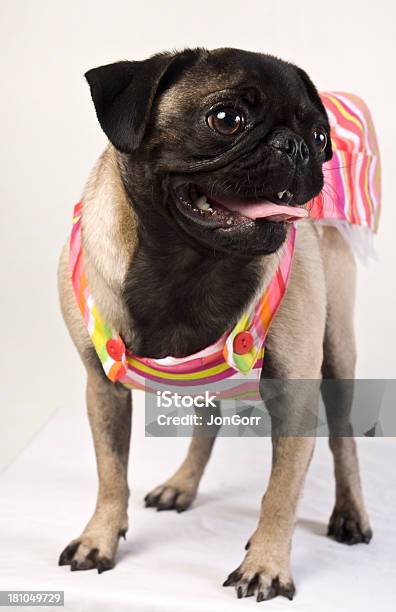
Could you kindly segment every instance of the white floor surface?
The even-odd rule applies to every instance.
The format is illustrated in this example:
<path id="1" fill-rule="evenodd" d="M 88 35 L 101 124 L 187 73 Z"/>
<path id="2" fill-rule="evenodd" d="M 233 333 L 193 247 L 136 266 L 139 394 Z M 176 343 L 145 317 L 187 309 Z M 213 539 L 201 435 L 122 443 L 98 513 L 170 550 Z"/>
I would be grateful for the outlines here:
<path id="1" fill-rule="evenodd" d="M 325 538 L 326 524 L 332 509 L 334 485 L 330 453 L 325 439 L 319 439 L 308 476 L 293 543 L 292 564 L 297 593 L 293 603 L 283 598 L 257 604 L 253 598 L 237 600 L 233 589 L 220 586 L 224 579 L 242 560 L 244 546 L 256 523 L 260 501 L 268 476 L 270 464 L 270 440 L 219 438 L 202 484 L 200 494 L 192 509 L 182 514 L 145 509 L 142 502 L 145 493 L 168 476 L 183 457 L 187 439 L 144 438 L 143 410 L 135 410 L 133 441 L 130 464 L 130 528 L 127 541 L 120 541 L 117 568 L 99 575 L 96 571 L 70 572 L 69 567 L 57 567 L 58 555 L 70 539 L 78 536 L 94 507 L 96 488 L 96 475 L 93 450 L 86 416 L 82 406 L 80 410 L 60 410 L 0 475 L 0 589 L 60 589 L 65 591 L 65 610 L 72 612 L 122 612 L 126 611 L 213 612 L 258 609 L 301 612 L 365 612 L 394 610 L 396 555 L 396 442 L 391 439 L 359 439 L 359 447 L 365 496 L 374 531 L 372 544 L 349 547 Z"/>

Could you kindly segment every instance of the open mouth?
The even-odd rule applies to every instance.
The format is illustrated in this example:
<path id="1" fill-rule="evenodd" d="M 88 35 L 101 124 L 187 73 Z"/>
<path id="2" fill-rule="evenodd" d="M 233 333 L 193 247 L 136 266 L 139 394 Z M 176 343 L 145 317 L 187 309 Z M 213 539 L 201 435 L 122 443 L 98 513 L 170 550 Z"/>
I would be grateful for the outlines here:
<path id="1" fill-rule="evenodd" d="M 235 197 L 231 195 L 223 196 L 208 194 L 193 184 L 180 186 L 176 191 L 176 202 L 178 210 L 184 215 L 200 224 L 214 229 L 219 228 L 231 229 L 242 224 L 255 222 L 290 223 L 308 217 L 308 211 L 297 204 L 293 203 L 293 194 L 286 189 L 275 194 L 258 196 L 253 199 L 244 199 Z"/>

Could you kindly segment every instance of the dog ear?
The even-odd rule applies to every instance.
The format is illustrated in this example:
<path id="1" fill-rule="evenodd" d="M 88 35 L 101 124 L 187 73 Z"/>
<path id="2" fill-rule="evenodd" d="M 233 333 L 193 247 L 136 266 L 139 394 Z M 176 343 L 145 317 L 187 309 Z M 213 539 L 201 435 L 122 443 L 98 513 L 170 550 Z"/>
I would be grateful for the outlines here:
<path id="1" fill-rule="evenodd" d="M 312 81 L 304 70 L 296 66 L 296 69 L 304 85 L 310 100 L 314 105 L 321 113 L 323 115 L 328 132 L 330 135 L 330 127 L 326 110 L 322 102 L 318 92 Z M 325 152 L 325 160 L 327 161 L 332 158 L 332 148 L 330 136 L 327 141 Z"/>
<path id="2" fill-rule="evenodd" d="M 184 52 L 172 54 L 168 53 L 158 54 L 144 61 L 122 61 L 89 70 L 85 75 L 89 85 L 96 112 L 100 125 L 112 144 L 122 152 L 129 153 L 138 148 L 142 140 L 150 114 L 151 108 L 159 85 L 164 76 L 176 60 L 187 62 L 197 58 L 197 50 L 188 50 Z"/>

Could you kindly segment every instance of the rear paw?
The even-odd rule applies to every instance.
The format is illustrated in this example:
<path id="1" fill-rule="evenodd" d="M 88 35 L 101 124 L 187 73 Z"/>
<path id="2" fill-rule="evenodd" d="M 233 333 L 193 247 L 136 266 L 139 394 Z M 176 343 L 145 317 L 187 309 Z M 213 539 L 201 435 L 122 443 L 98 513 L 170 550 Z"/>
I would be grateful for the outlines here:
<path id="1" fill-rule="evenodd" d="M 74 540 L 62 551 L 58 562 L 59 566 L 70 565 L 70 571 L 97 569 L 99 574 L 113 568 L 115 564 L 115 553 L 116 545 L 108 546 L 98 544 L 93 537 L 83 535 L 81 538 Z M 126 530 L 121 530 L 118 535 L 125 538 Z"/>
<path id="2" fill-rule="evenodd" d="M 180 513 L 186 510 L 190 507 L 196 496 L 196 492 L 194 491 L 186 490 L 181 487 L 164 484 L 155 488 L 155 489 L 146 495 L 144 499 L 146 507 L 155 507 L 158 511 L 167 510 L 175 510 Z"/>
<path id="3" fill-rule="evenodd" d="M 363 523 L 355 512 L 346 510 L 339 510 L 335 508 L 330 518 L 328 528 L 327 535 L 334 538 L 338 542 L 350 545 L 361 543 L 369 543 L 373 534 L 369 525 Z"/>

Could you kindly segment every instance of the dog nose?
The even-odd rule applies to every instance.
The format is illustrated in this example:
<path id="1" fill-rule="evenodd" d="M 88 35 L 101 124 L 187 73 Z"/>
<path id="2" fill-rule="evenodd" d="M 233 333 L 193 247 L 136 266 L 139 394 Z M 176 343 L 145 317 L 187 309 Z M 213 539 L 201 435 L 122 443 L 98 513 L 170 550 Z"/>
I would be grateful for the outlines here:
<path id="1" fill-rule="evenodd" d="M 274 148 L 284 152 L 295 162 L 299 161 L 305 164 L 309 161 L 309 149 L 303 138 L 294 134 L 286 133 L 279 133 L 279 132 L 270 139 L 269 144 Z"/>

